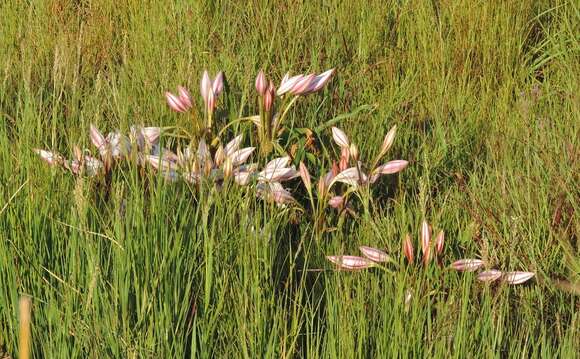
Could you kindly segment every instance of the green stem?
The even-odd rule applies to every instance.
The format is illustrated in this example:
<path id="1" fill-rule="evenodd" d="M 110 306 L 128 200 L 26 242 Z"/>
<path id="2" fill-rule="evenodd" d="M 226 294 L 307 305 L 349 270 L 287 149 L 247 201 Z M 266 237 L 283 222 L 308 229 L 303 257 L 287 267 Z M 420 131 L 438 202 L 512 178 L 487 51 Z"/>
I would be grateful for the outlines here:
<path id="1" fill-rule="evenodd" d="M 276 126 L 272 129 L 272 133 L 277 133 L 278 129 L 282 123 L 288 112 L 292 106 L 297 100 L 299 97 L 300 96 L 295 96 L 289 103 L 286 107 L 282 114 L 276 123 Z"/>

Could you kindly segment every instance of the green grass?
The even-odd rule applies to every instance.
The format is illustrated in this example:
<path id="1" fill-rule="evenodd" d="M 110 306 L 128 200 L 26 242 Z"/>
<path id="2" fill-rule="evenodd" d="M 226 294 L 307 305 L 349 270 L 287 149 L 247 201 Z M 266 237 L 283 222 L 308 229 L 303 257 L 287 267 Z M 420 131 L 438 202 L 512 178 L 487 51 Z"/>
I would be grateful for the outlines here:
<path id="1" fill-rule="evenodd" d="M 579 298 L 554 286 L 554 279 L 578 280 L 580 117 L 580 8 L 575 1 L 319 1 L 210 1 L 170 2 L 45 0 L 35 2 L 8 0 L 0 4 L 0 307 L 0 352 L 18 358 L 18 299 L 25 294 L 32 298 L 32 352 L 35 357 L 244 357 L 253 358 L 274 357 L 577 357 L 580 351 Z M 359 146 L 364 159 L 376 153 L 387 130 L 394 124 L 399 128 L 390 157 L 410 160 L 410 166 L 394 179 L 380 181 L 371 213 L 342 222 L 335 230 L 317 237 L 307 214 L 295 224 L 288 212 L 257 200 L 252 189 L 195 190 L 183 184 L 169 185 L 153 174 L 144 178 L 128 168 L 115 172 L 109 194 L 96 180 L 80 180 L 44 165 L 31 150 L 40 146 L 69 154 L 74 144 L 90 147 L 88 129 L 91 122 L 103 130 L 126 129 L 133 123 L 191 128 L 190 118 L 169 111 L 162 93 L 184 83 L 192 90 L 200 116 L 202 107 L 198 83 L 203 70 L 224 70 L 227 80 L 221 122 L 256 113 L 254 77 L 261 67 L 278 82 L 285 72 L 319 71 L 336 66 L 338 74 L 322 93 L 305 97 L 289 116 L 295 126 L 311 128 L 366 104 L 371 107 L 339 123 Z M 403 236 L 409 231 L 416 240 L 423 217 L 446 232 L 445 265 L 459 258 L 482 258 L 500 269 L 536 271 L 535 282 L 523 286 L 483 285 L 472 276 L 437 267 L 407 267 L 400 250 Z M 335 272 L 323 256 L 355 252 L 359 244 L 385 248 L 400 263 L 400 271 Z M 404 305 L 405 290 L 414 292 L 410 304 Z M 338 218 L 328 211 L 328 223 L 335 226 Z M 321 132 L 328 149 L 330 131 Z M 251 133 L 244 124 L 238 131 Z"/>

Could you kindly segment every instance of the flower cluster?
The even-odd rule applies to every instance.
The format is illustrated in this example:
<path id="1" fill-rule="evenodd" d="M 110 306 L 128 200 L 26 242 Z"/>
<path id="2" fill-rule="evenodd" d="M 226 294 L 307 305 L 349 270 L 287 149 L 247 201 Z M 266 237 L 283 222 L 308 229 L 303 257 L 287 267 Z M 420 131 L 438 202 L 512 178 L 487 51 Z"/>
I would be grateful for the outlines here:
<path id="1" fill-rule="evenodd" d="M 393 144 L 396 132 L 396 127 L 393 127 L 386 135 L 380 150 L 370 167 L 373 170 L 366 172 L 367 167 L 360 161 L 358 148 L 355 144 L 351 142 L 345 132 L 336 127 L 332 127 L 332 135 L 335 142 L 340 148 L 340 158 L 338 162 L 334 161 L 331 170 L 321 177 L 318 183 L 318 192 L 319 198 L 325 198 L 329 195 L 328 205 L 333 208 L 350 212 L 352 211 L 348 204 L 348 199 L 351 194 L 356 192 L 363 186 L 369 186 L 373 184 L 378 180 L 380 176 L 385 175 L 398 173 L 407 167 L 409 161 L 403 160 L 393 160 L 378 166 L 378 164 L 386 154 Z M 343 188 L 338 188 L 340 183 L 344 184 Z"/>
<path id="2" fill-rule="evenodd" d="M 363 246 L 358 249 L 360 249 L 364 257 L 346 255 L 336 256 L 327 256 L 327 259 L 336 264 L 341 269 L 353 270 L 370 268 L 375 266 L 379 263 L 389 262 L 393 260 L 382 250 L 371 247 Z M 423 220 L 420 238 L 424 266 L 428 265 L 432 257 L 430 248 L 434 247 L 437 256 L 441 256 L 444 248 L 444 232 L 440 231 L 433 244 L 431 241 L 431 228 L 427 222 Z M 409 263 L 414 263 L 414 251 L 410 235 L 407 234 L 403 242 L 402 253 Z"/>
<path id="3" fill-rule="evenodd" d="M 478 273 L 477 278 L 479 281 L 486 282 L 493 282 L 499 280 L 505 283 L 513 285 L 521 284 L 527 282 L 535 276 L 535 272 L 515 271 L 502 272 L 502 271 L 495 269 L 488 269 Z M 451 267 L 457 271 L 466 272 L 473 272 L 477 271 L 485 266 L 485 261 L 478 259 L 461 259 L 452 263 Z"/>
<path id="4" fill-rule="evenodd" d="M 90 125 L 90 137 L 91 141 L 98 151 L 98 155 L 94 156 L 89 149 L 80 150 L 78 146 L 73 146 L 73 159 L 68 160 L 61 155 L 55 152 L 41 149 L 34 150 L 45 162 L 54 167 L 61 167 L 69 171 L 74 175 L 79 176 L 85 175 L 89 177 L 107 173 L 112 169 L 113 165 L 123 160 L 129 159 L 134 157 L 139 164 L 143 164 L 143 159 L 148 155 L 152 153 L 158 153 L 160 150 L 158 143 L 161 130 L 159 127 L 151 127 L 131 126 L 129 136 L 125 136 L 119 131 L 110 132 L 105 137 L 94 125 Z"/>
<path id="5" fill-rule="evenodd" d="M 421 226 L 420 237 L 420 245 L 422 256 L 422 261 L 425 266 L 428 265 L 433 257 L 433 249 L 436 256 L 441 256 L 444 248 L 444 232 L 441 230 L 432 242 L 432 228 L 427 221 L 423 221 Z M 413 245 L 410 234 L 407 233 L 403 241 L 403 253 L 409 263 L 413 263 L 415 258 Z"/>
<path id="6" fill-rule="evenodd" d="M 408 166 L 407 160 L 382 161 L 395 140 L 396 126 L 392 127 L 385 136 L 377 155 L 368 163 L 363 163 L 357 146 L 339 127 L 332 127 L 332 137 L 340 150 L 340 157 L 332 162 L 331 168 L 320 171 L 317 185 L 314 189 L 309 169 L 302 161 L 297 170 L 290 156 L 267 158 L 283 129 L 282 124 L 290 109 L 299 97 L 321 91 L 335 74 L 334 68 L 318 74 L 294 75 L 286 74 L 278 87 L 261 70 L 254 81 L 258 97 L 259 114 L 232 121 L 219 131 L 213 130 L 213 120 L 218 98 L 224 89 L 224 75 L 219 71 L 213 79 L 206 70 L 203 74 L 200 85 L 200 93 L 204 103 L 205 124 L 196 123 L 196 130 L 186 147 L 178 143 L 177 149 L 163 148 L 159 143 L 162 131 L 160 127 L 131 126 L 129 134 L 125 135 L 117 130 L 104 135 L 94 125 L 90 125 L 90 139 L 97 150 L 96 156 L 88 149 L 81 150 L 77 145 L 73 146 L 73 159 L 67 159 L 55 152 L 39 149 L 34 150 L 50 166 L 63 168 L 76 176 L 94 177 L 108 174 L 117 164 L 126 163 L 142 166 L 149 165 L 165 179 L 172 182 L 180 180 L 193 184 L 207 183 L 221 187 L 227 180 L 240 186 L 255 185 L 255 192 L 258 197 L 281 206 L 299 205 L 291 190 L 283 186 L 284 182 L 300 177 L 308 195 L 315 219 L 317 228 L 326 208 L 330 207 L 344 213 L 356 214 L 351 202 L 352 195 L 362 198 L 381 176 L 400 172 Z M 395 262 L 383 250 L 361 245 L 362 256 L 344 255 L 327 256 L 328 260 L 344 270 L 358 270 L 375 267 L 386 269 L 385 264 Z M 427 267 L 435 257 L 441 266 L 445 236 L 442 230 L 432 240 L 432 229 L 427 221 L 422 221 L 419 238 L 423 266 Z M 229 126 L 242 120 L 250 120 L 256 125 L 258 142 L 255 146 L 242 147 L 244 137 L 240 133 L 223 146 L 220 136 Z M 520 284 L 529 280 L 536 274 L 532 272 L 504 272 L 494 269 L 481 271 L 476 278 L 482 282 L 492 282 L 500 279 L 507 284 Z M 193 101 L 189 92 L 184 86 L 178 86 L 176 94 L 165 92 L 166 103 L 174 112 L 185 113 L 192 109 Z M 461 271 L 477 271 L 486 264 L 480 259 L 463 259 L 453 263 L 452 268 Z M 403 240 L 402 253 L 410 265 L 415 262 L 415 251 L 411 237 L 408 233 Z M 257 162 L 247 163 L 258 146 L 261 154 Z M 277 147 L 279 153 L 289 152 Z"/>
<path id="7" fill-rule="evenodd" d="M 339 270 L 343 270 L 354 271 L 377 267 L 384 263 L 393 262 L 393 260 L 385 251 L 372 247 L 362 246 L 358 248 L 364 256 L 344 255 L 332 255 L 325 257 L 331 262 L 336 265 Z M 425 266 L 430 262 L 432 257 L 431 252 L 434 248 L 435 255 L 439 257 L 442 255 L 444 247 L 444 232 L 440 231 L 433 242 L 431 239 L 431 227 L 426 220 L 422 222 L 420 238 L 422 257 L 422 261 Z M 477 276 L 478 280 L 484 282 L 493 282 L 501 279 L 502 282 L 512 285 L 522 284 L 530 280 L 535 276 L 534 272 L 517 271 L 505 272 L 495 269 L 490 269 L 479 272 Z M 477 271 L 485 266 L 485 261 L 478 259 L 463 259 L 455 261 L 451 264 L 451 268 L 457 271 L 464 272 L 472 272 Z M 410 235 L 408 234 L 404 238 L 402 253 L 409 263 L 414 263 L 414 251 Z"/>
<path id="8" fill-rule="evenodd" d="M 266 154 L 271 151 L 272 144 L 276 139 L 280 130 L 283 122 L 289 110 L 299 97 L 320 91 L 330 80 L 336 71 L 333 68 L 318 75 L 313 73 L 306 75 L 300 74 L 291 77 L 289 73 L 284 76 L 277 91 L 273 81 L 268 79 L 261 69 L 256 78 L 255 85 L 259 98 L 259 115 L 250 117 L 257 128 L 258 136 L 261 146 L 262 152 Z M 280 97 L 282 101 L 280 108 L 283 111 L 275 112 L 274 105 L 276 96 Z M 288 101 L 289 96 L 294 96 L 294 98 Z"/>

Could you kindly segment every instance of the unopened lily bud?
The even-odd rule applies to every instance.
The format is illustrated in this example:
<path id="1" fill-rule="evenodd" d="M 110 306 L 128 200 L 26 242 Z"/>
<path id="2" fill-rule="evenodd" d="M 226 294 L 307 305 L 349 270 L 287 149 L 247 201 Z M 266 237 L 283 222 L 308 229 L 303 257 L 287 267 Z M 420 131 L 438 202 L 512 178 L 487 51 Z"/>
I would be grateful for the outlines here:
<path id="1" fill-rule="evenodd" d="M 338 165 L 334 160 L 333 162 L 331 172 L 332 173 L 332 177 L 336 177 L 341 171 Z"/>
<path id="2" fill-rule="evenodd" d="M 214 94 L 213 91 L 209 91 L 208 93 L 207 108 L 207 112 L 212 114 L 215 109 L 216 105 L 216 99 Z"/>
<path id="3" fill-rule="evenodd" d="M 341 151 L 341 155 L 339 164 L 339 168 L 340 172 L 341 172 L 348 168 L 349 163 L 350 153 L 349 147 L 342 147 Z"/>
<path id="4" fill-rule="evenodd" d="M 270 84 L 264 95 L 264 107 L 265 111 L 269 112 L 272 108 L 274 98 L 275 94 L 275 90 L 273 82 L 270 81 Z"/>
<path id="5" fill-rule="evenodd" d="M 407 259 L 410 264 L 414 261 L 414 249 L 412 243 L 411 236 L 407 233 L 403 242 L 403 253 L 404 255 Z"/>
<path id="6" fill-rule="evenodd" d="M 319 197 L 324 197 L 327 187 L 326 182 L 323 176 L 319 179 L 317 188 Z"/>
<path id="7" fill-rule="evenodd" d="M 263 71 L 261 70 L 260 70 L 256 78 L 255 82 L 255 86 L 257 91 L 260 96 L 264 96 L 265 93 L 268 87 L 268 83 L 265 76 Z"/>
<path id="8" fill-rule="evenodd" d="M 225 153 L 224 149 L 222 145 L 220 145 L 216 151 L 214 158 L 215 160 L 215 165 L 219 168 L 224 161 L 225 159 Z"/>
<path id="9" fill-rule="evenodd" d="M 444 232 L 442 231 L 440 231 L 436 238 L 435 245 L 435 247 L 437 255 L 439 255 L 443 252 L 444 244 Z"/>
<path id="10" fill-rule="evenodd" d="M 212 86 L 212 90 L 214 94 L 214 98 L 220 95 L 223 90 L 224 86 L 224 77 L 223 72 L 219 71 L 216 75 L 213 82 Z"/>
<path id="11" fill-rule="evenodd" d="M 307 168 L 302 161 L 301 163 L 300 161 L 299 169 L 299 173 L 302 180 L 308 192 L 310 193 L 311 189 L 311 180 L 310 175 Z"/>
<path id="12" fill-rule="evenodd" d="M 224 176 L 226 178 L 230 177 L 232 175 L 233 171 L 233 165 L 232 161 L 230 157 L 227 157 L 225 160 L 223 168 Z"/>
<path id="13" fill-rule="evenodd" d="M 357 146 L 353 143 L 351 143 L 349 151 L 351 156 L 355 162 L 358 161 L 359 156 L 359 152 Z"/>
<path id="14" fill-rule="evenodd" d="M 379 157 L 381 157 L 385 155 L 393 144 L 396 132 L 396 126 L 393 126 L 386 135 L 383 141 L 381 148 Z"/>

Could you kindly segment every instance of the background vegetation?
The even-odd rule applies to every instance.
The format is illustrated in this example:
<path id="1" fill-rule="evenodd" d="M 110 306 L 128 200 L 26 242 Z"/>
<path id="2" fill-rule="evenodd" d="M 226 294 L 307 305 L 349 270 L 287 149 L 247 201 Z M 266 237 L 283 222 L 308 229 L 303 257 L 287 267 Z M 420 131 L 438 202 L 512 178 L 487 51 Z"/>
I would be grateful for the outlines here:
<path id="1" fill-rule="evenodd" d="M 579 351 L 579 298 L 554 286 L 557 279 L 578 281 L 579 177 L 580 9 L 575 1 L 260 1 L 141 1 L 5 0 L 0 5 L 0 323 L 0 354 L 18 356 L 18 298 L 26 294 L 32 297 L 32 354 L 37 357 L 335 357 L 513 357 L 575 357 Z M 366 156 L 376 153 L 388 128 L 399 127 L 391 158 L 409 159 L 409 167 L 398 176 L 381 182 L 373 215 L 351 220 L 315 241 L 308 217 L 292 223 L 286 212 L 256 200 L 245 190 L 195 192 L 185 185 L 168 185 L 152 173 L 150 187 L 132 170 L 117 172 L 111 192 L 105 195 L 92 180 L 79 181 L 42 163 L 31 149 L 45 147 L 69 153 L 75 143 L 90 147 L 88 129 L 91 122 L 103 130 L 126 129 L 132 124 L 190 127 L 190 118 L 169 111 L 162 93 L 183 83 L 192 89 L 198 111 L 202 109 L 198 83 L 203 70 L 224 70 L 228 83 L 221 107 L 229 119 L 256 113 L 254 77 L 262 67 L 278 82 L 285 72 L 321 71 L 336 66 L 338 74 L 323 92 L 304 99 L 290 115 L 297 127 L 312 127 L 366 104 L 372 107 L 340 123 Z M 399 250 L 404 233 L 411 232 L 416 244 L 422 218 L 447 231 L 444 264 L 463 257 L 478 257 L 507 270 L 528 270 L 538 273 L 534 283 L 525 286 L 485 285 L 443 267 L 407 267 Z M 355 252 L 359 244 L 384 248 L 401 264 L 401 271 L 334 272 L 324 255 Z M 411 302 L 404 304 L 405 290 L 413 291 Z M 307 244 L 297 253 L 299 241 Z M 327 130 L 321 140 L 331 140 Z"/>

